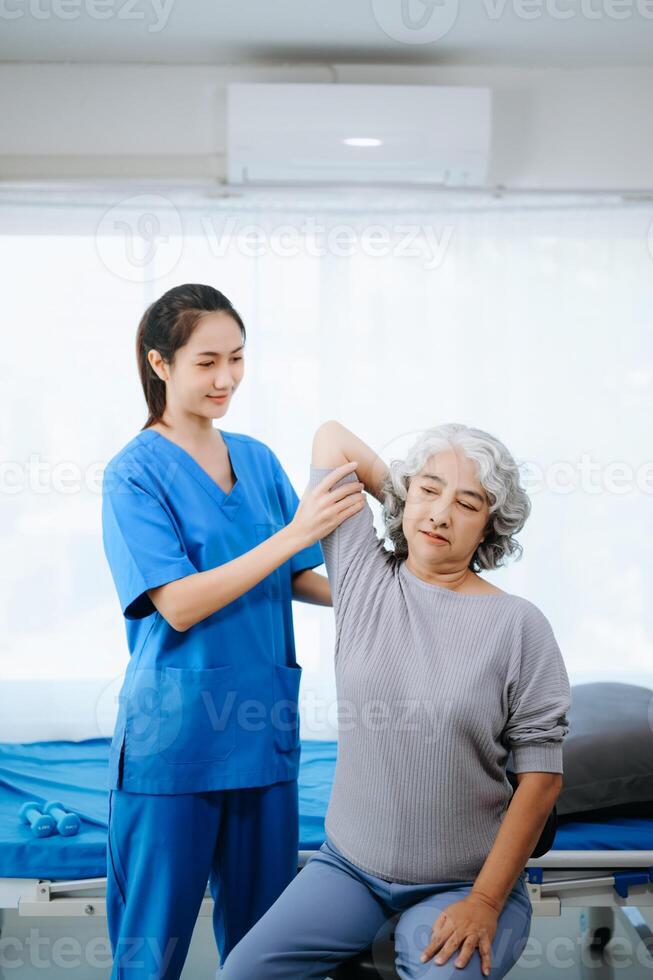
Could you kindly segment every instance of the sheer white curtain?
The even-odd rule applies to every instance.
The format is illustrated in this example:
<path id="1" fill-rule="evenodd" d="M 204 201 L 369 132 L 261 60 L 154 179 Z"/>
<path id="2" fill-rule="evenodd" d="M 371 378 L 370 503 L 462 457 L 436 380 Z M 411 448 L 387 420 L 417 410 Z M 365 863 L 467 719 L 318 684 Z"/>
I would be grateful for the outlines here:
<path id="1" fill-rule="evenodd" d="M 336 417 L 389 459 L 402 453 L 421 429 L 448 420 L 485 428 L 503 440 L 521 464 L 534 509 L 522 535 L 524 558 L 487 578 L 537 604 L 551 620 L 573 683 L 607 678 L 653 686 L 653 606 L 648 563 L 651 535 L 653 381 L 651 207 L 544 207 L 395 212 L 234 210 L 223 205 L 177 206 L 164 213 L 136 198 L 116 209 L 16 206 L 0 211 L 0 254 L 4 273 L 0 405 L 2 596 L 0 607 L 0 677 L 5 703 L 19 691 L 26 712 L 43 717 L 41 700 L 29 701 L 36 682 L 64 681 L 86 735 L 109 731 L 127 651 L 119 608 L 101 547 L 100 485 L 102 465 L 143 426 L 146 414 L 133 357 L 136 326 L 146 304 L 182 281 L 209 282 L 226 293 L 245 318 L 248 331 L 245 378 L 221 427 L 262 438 L 278 453 L 300 496 L 307 480 L 312 434 L 321 421 Z M 303 707 L 304 737 L 335 737 L 332 611 L 295 603 L 298 660 L 304 665 Z"/>

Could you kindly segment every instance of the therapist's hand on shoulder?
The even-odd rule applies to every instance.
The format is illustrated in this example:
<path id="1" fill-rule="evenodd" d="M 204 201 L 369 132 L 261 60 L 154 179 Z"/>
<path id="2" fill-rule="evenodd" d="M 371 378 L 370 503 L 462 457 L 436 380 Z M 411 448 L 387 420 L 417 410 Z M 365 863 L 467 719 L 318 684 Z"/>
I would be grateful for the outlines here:
<path id="1" fill-rule="evenodd" d="M 340 480 L 354 471 L 357 465 L 357 461 L 350 461 L 335 468 L 315 487 L 307 488 L 299 503 L 290 526 L 304 548 L 325 537 L 334 530 L 345 520 L 362 509 L 366 505 L 363 494 L 364 484 L 357 481 L 349 481 L 334 490 L 330 488 Z"/>

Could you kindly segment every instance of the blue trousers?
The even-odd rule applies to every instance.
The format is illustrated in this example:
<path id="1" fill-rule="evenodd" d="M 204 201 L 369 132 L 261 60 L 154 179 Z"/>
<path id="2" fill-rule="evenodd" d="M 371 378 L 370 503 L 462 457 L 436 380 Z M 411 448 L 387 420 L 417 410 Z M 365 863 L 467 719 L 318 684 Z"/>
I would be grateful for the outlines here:
<path id="1" fill-rule="evenodd" d="M 208 881 L 214 901 L 213 928 L 221 961 L 275 901 L 298 872 L 298 794 L 296 779 L 263 787 L 172 795 L 148 795 L 115 790 L 110 793 L 107 857 L 107 908 L 108 930 L 114 958 L 112 980 L 177 980 L 181 973 Z"/>
<path id="2" fill-rule="evenodd" d="M 464 968 L 454 966 L 460 947 L 445 964 L 420 963 L 419 957 L 430 939 L 433 926 L 443 908 L 469 895 L 473 881 L 452 881 L 433 884 L 403 884 L 387 881 L 363 871 L 346 859 L 328 838 L 273 905 L 231 952 L 215 977 L 219 980 L 323 980 L 335 966 L 371 945 L 375 959 L 381 943 L 394 933 L 395 968 L 400 978 L 454 978 L 484 980 L 477 947 Z M 532 909 L 524 879 L 520 876 L 502 908 L 492 946 L 491 980 L 503 977 L 519 959 L 528 939 Z"/>

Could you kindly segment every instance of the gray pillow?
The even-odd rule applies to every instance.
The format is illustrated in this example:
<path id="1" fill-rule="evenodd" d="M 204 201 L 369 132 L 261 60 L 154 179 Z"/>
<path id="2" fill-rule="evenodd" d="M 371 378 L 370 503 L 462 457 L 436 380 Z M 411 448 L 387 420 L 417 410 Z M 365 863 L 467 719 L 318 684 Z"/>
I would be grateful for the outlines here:
<path id="1" fill-rule="evenodd" d="M 563 742 L 563 787 L 556 802 L 557 814 L 563 815 L 617 808 L 613 813 L 633 811 L 633 815 L 642 815 L 653 802 L 653 690 L 646 687 L 614 682 L 596 682 L 571 686 L 572 703 L 568 714 L 570 729 Z"/>

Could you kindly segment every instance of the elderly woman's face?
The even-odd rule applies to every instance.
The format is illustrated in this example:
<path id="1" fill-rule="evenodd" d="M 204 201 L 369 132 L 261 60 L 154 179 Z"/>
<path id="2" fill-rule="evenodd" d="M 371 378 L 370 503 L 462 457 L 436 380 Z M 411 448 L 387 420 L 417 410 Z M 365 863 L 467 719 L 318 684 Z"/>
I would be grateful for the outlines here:
<path id="1" fill-rule="evenodd" d="M 476 475 L 476 463 L 453 449 L 436 453 L 429 458 L 418 474 L 411 478 L 404 510 L 402 527 L 411 558 L 423 564 L 452 569 L 467 564 L 483 537 L 489 517 L 489 500 Z M 441 535 L 445 540 L 437 540 L 428 533 Z"/>

